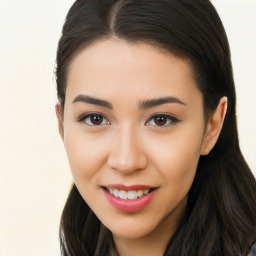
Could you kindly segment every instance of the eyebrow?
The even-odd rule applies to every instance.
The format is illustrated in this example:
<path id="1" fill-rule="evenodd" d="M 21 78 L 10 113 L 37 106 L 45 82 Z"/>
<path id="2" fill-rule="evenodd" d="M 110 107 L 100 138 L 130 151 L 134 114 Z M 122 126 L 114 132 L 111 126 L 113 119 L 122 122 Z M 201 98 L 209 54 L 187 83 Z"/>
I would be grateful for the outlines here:
<path id="1" fill-rule="evenodd" d="M 105 100 L 104 100 L 90 96 L 86 95 L 79 95 L 74 98 L 73 103 L 79 102 L 88 103 L 90 104 L 102 106 L 110 109 L 114 109 L 113 108 L 112 104 Z"/>
<path id="2" fill-rule="evenodd" d="M 160 98 L 152 99 L 148 100 L 144 100 L 139 103 L 139 109 L 146 109 L 161 105 L 169 103 L 174 103 L 183 105 L 187 105 L 184 102 L 179 99 L 175 97 L 162 97 Z M 73 103 L 80 102 L 85 103 L 102 106 L 107 108 L 109 109 L 113 109 L 113 107 L 111 103 L 105 100 L 97 98 L 87 95 L 79 95 L 74 98 Z"/>
<path id="3" fill-rule="evenodd" d="M 187 105 L 184 102 L 179 99 L 175 97 L 161 97 L 163 98 L 152 99 L 143 101 L 139 104 L 139 108 L 141 109 L 145 109 L 161 105 L 169 103 L 175 103 L 183 105 Z"/>

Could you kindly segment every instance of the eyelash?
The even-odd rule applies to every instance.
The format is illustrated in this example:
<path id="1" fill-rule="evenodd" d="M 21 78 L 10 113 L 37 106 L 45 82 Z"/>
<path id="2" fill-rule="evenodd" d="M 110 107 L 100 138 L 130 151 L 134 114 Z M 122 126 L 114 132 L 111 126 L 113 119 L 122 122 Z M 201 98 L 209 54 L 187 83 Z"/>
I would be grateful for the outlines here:
<path id="1" fill-rule="evenodd" d="M 168 126 L 173 125 L 179 122 L 180 122 L 180 120 L 170 115 L 166 114 L 155 114 L 151 116 L 145 124 L 145 125 L 149 126 L 150 125 L 156 127 L 163 128 Z M 108 119 L 103 115 L 99 113 L 88 113 L 80 116 L 77 121 L 83 123 L 87 124 L 88 126 L 97 127 L 104 125 L 109 125 L 110 123 Z M 165 118 L 163 119 L 167 120 L 167 124 L 162 125 L 152 124 L 149 123 L 156 118 Z M 90 119 L 88 118 L 93 118 L 91 117 L 96 117 L 106 121 L 104 121 L 103 125 L 102 123 L 98 124 L 93 124 Z M 88 119 L 90 120 L 86 121 Z"/>
<path id="2" fill-rule="evenodd" d="M 147 127 L 149 124 L 150 126 L 150 122 L 156 118 L 166 118 L 166 120 L 169 120 L 167 124 L 162 125 L 158 125 L 154 124 L 156 125 L 151 124 L 153 126 L 156 127 L 162 128 L 173 125 L 179 122 L 180 122 L 180 120 L 170 115 L 166 114 L 155 114 L 151 116 L 146 123 Z"/>
<path id="3" fill-rule="evenodd" d="M 103 115 L 99 113 L 86 113 L 88 114 L 84 114 L 79 117 L 77 121 L 82 123 L 86 123 L 87 125 L 97 127 L 95 126 L 109 125 L 110 123 L 107 118 Z M 97 125 L 92 123 L 90 119 L 89 122 L 91 123 L 86 122 L 86 119 L 91 118 L 94 116 L 95 117 L 99 117 L 104 119 L 107 121 L 103 124 L 101 124 Z"/>

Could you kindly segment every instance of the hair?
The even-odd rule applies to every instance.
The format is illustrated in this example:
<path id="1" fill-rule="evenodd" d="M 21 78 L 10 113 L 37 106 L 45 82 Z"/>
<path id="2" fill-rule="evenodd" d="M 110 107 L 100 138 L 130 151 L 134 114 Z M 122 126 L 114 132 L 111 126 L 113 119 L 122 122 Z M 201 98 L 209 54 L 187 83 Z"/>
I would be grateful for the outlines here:
<path id="1" fill-rule="evenodd" d="M 195 178 L 188 195 L 188 200 L 185 217 L 166 250 L 165 255 L 195 256 L 228 255 L 247 255 L 250 247 L 256 238 L 256 182 L 240 150 L 238 136 L 236 118 L 236 99 L 229 45 L 223 25 L 215 9 L 209 0 L 77 0 L 68 12 L 58 46 L 56 64 L 56 77 L 58 98 L 64 110 L 66 83 L 70 64 L 75 57 L 88 46 L 98 41 L 114 37 L 124 40 L 129 43 L 143 42 L 168 51 L 178 57 L 186 59 L 191 64 L 197 85 L 203 95 L 205 114 L 215 110 L 221 97 L 226 96 L 228 100 L 228 107 L 222 130 L 216 145 L 208 155 L 200 157 Z M 101 222 L 89 207 L 79 193 L 75 185 L 73 185 L 62 214 L 60 228 L 60 242 L 63 255 L 94 255 L 99 249 L 97 243 L 99 239 Z M 100 255 L 109 255 L 109 248 L 112 241 L 111 232 L 107 232 L 104 238 L 105 244 L 100 250 Z"/>

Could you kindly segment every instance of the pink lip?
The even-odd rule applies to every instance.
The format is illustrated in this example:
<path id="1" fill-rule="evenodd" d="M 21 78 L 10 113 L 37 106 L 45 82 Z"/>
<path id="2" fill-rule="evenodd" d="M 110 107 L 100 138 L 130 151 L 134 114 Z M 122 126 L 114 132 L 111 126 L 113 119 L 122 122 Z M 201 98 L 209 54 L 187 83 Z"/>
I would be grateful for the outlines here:
<path id="1" fill-rule="evenodd" d="M 115 184 L 110 184 L 103 186 L 105 187 L 114 189 L 115 188 L 119 190 L 126 190 L 124 191 L 133 190 L 143 190 L 150 189 L 154 188 L 154 187 L 146 185 L 131 185 Z"/>
<path id="2" fill-rule="evenodd" d="M 157 189 L 155 189 L 151 192 L 137 199 L 133 200 L 124 200 L 116 197 L 107 191 L 103 188 L 102 187 L 103 192 L 107 199 L 110 203 L 113 206 L 117 209 L 126 212 L 136 212 L 141 210 L 147 206 L 151 201 L 156 193 Z M 111 188 L 117 188 L 121 189 L 126 190 L 136 190 L 143 189 L 142 187 L 148 187 L 144 189 L 146 189 L 151 188 L 147 186 L 140 186 L 142 185 L 136 186 L 128 186 L 129 189 L 127 189 L 127 186 L 125 186 L 121 185 L 122 189 L 120 186 L 113 185 Z"/>

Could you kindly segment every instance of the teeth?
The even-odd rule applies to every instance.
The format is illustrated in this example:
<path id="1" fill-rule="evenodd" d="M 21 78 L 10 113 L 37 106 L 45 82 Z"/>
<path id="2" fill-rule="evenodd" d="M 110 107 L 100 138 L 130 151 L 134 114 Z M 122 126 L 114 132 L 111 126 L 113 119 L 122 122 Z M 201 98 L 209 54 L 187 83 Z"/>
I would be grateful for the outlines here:
<path id="1" fill-rule="evenodd" d="M 122 189 L 119 193 L 119 197 L 122 199 L 127 199 L 127 192 L 123 190 Z"/>
<path id="2" fill-rule="evenodd" d="M 146 195 L 144 194 L 148 194 L 149 190 L 147 189 L 145 190 L 143 190 L 143 194 Z"/>
<path id="3" fill-rule="evenodd" d="M 132 200 L 137 199 L 137 195 L 136 191 L 128 191 L 127 195 L 128 199 Z"/>
<path id="4" fill-rule="evenodd" d="M 138 190 L 137 192 L 136 190 L 137 197 L 141 197 L 143 195 L 143 191 L 142 190 Z"/>
<path id="5" fill-rule="evenodd" d="M 116 189 L 114 189 L 114 193 L 112 193 L 114 196 L 119 197 L 119 191 Z"/>
<path id="6" fill-rule="evenodd" d="M 145 190 L 133 190 L 129 191 L 114 189 L 110 188 L 106 188 L 107 191 L 116 197 L 120 198 L 124 200 L 134 200 L 139 198 L 147 194 L 152 190 L 147 189 Z"/>

